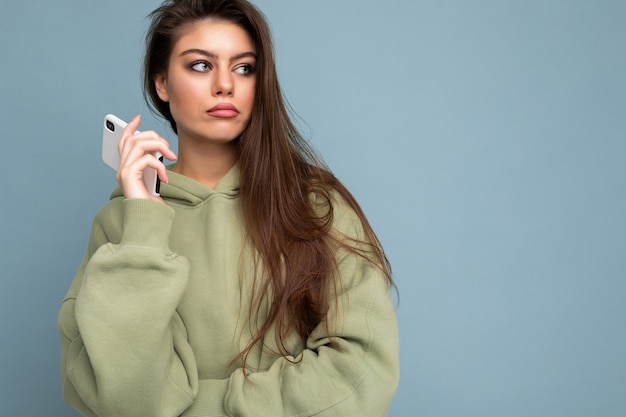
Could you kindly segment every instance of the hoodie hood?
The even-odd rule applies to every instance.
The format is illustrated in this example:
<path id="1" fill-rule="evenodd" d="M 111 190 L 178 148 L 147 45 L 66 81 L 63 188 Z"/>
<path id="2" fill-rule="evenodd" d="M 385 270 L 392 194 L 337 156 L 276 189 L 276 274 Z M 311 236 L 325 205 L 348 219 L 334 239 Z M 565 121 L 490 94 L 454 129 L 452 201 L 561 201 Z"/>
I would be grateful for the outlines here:
<path id="1" fill-rule="evenodd" d="M 239 193 L 239 184 L 240 174 L 239 163 L 236 163 L 225 175 L 218 183 L 213 190 L 200 183 L 190 178 L 171 171 L 172 165 L 167 167 L 168 171 L 169 183 L 165 183 L 161 182 L 160 189 L 160 194 L 163 199 L 173 203 L 177 203 L 183 205 L 193 206 L 202 203 L 212 196 L 216 195 L 220 195 L 227 198 L 236 198 Z M 122 188 L 118 186 L 113 192 L 110 197 L 111 199 L 123 196 Z"/>

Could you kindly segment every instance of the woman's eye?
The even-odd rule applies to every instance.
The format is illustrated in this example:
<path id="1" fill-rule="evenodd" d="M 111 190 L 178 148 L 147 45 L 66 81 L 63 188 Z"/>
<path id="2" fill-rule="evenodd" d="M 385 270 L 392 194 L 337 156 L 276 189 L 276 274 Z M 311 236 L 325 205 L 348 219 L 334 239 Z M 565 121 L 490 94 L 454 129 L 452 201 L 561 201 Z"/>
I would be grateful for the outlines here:
<path id="1" fill-rule="evenodd" d="M 248 75 L 253 73 L 254 72 L 254 68 L 252 65 L 248 64 L 244 64 L 239 66 L 234 70 L 238 73 L 242 75 Z"/>
<path id="2" fill-rule="evenodd" d="M 193 71 L 203 72 L 207 72 L 210 68 L 209 64 L 206 62 L 198 62 L 191 65 L 191 69 L 195 70 Z"/>

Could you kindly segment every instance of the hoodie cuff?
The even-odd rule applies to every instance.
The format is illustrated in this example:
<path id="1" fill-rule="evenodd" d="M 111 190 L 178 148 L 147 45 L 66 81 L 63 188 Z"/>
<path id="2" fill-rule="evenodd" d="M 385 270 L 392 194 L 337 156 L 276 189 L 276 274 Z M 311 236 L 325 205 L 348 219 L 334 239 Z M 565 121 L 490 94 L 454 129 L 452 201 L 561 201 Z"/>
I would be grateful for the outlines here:
<path id="1" fill-rule="evenodd" d="M 146 199 L 124 199 L 123 204 L 124 219 L 123 226 L 123 233 L 120 245 L 130 245 L 135 246 L 152 247 L 169 253 L 169 238 L 175 211 L 170 207 L 162 203 Z"/>
<path id="2" fill-rule="evenodd" d="M 181 417 L 197 417 L 201 416 L 222 417 L 228 416 L 225 410 L 224 404 L 224 400 L 228 391 L 229 379 L 208 379 L 206 380 L 200 380 L 198 394 L 193 404 L 183 413 Z"/>

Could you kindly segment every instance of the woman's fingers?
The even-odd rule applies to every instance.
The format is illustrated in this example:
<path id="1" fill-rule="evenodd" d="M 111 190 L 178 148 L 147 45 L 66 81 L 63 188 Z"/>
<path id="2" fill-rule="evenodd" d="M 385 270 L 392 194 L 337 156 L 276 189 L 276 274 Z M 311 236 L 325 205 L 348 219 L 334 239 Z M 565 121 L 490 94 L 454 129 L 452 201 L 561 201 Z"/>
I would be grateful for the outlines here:
<path id="1" fill-rule="evenodd" d="M 137 198 L 152 199 L 161 201 L 161 199 L 152 195 L 148 190 L 143 180 L 143 174 L 146 169 L 155 169 L 160 179 L 165 182 L 168 182 L 168 178 L 165 165 L 152 154 L 145 154 L 140 158 L 127 165 L 120 167 L 117 174 L 118 180 L 123 189 L 126 198 Z"/>
<path id="2" fill-rule="evenodd" d="M 141 122 L 141 115 L 136 115 L 127 125 L 124 129 L 122 134 L 122 138 L 118 145 L 118 150 L 121 156 L 121 154 L 127 138 L 132 137 L 138 129 Z"/>
<path id="3" fill-rule="evenodd" d="M 153 197 L 148 191 L 143 181 L 143 173 L 145 169 L 151 168 L 156 170 L 160 181 L 168 182 L 168 177 L 165 165 L 154 156 L 159 152 L 170 161 L 177 158 L 175 154 L 170 148 L 168 142 L 154 131 L 136 133 L 141 121 L 141 116 L 136 116 L 128 124 L 124 130 L 118 148 L 120 155 L 120 162 L 116 177 L 124 192 L 125 198 L 148 198 L 161 200 Z"/>

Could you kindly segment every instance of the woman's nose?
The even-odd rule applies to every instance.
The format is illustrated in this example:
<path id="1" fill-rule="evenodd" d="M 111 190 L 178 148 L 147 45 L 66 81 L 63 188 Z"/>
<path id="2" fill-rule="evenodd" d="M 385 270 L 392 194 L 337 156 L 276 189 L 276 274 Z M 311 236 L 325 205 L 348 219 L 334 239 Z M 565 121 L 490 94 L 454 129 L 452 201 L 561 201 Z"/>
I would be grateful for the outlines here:
<path id="1" fill-rule="evenodd" d="M 213 85 L 213 89 L 212 93 L 216 96 L 232 96 L 234 92 L 234 87 L 232 78 L 232 74 L 227 70 L 219 70 L 215 72 L 215 79 Z"/>

